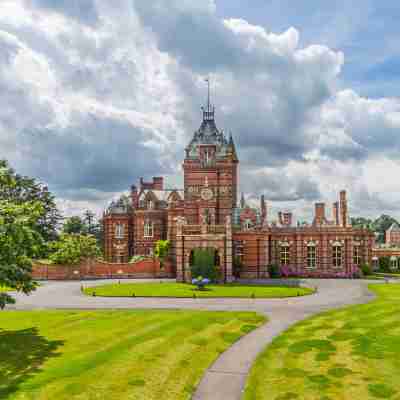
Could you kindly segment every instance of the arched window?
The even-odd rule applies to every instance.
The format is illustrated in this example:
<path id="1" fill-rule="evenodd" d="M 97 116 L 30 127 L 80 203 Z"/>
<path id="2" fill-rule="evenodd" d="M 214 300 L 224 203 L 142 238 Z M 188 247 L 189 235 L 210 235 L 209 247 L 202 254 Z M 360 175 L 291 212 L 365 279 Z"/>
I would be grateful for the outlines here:
<path id="1" fill-rule="evenodd" d="M 146 220 L 144 224 L 144 237 L 148 238 L 153 237 L 154 232 L 153 231 L 153 222 L 148 220 Z"/>
<path id="2" fill-rule="evenodd" d="M 120 239 L 124 238 L 125 234 L 125 225 L 123 224 L 116 224 L 115 229 L 115 238 Z"/>
<path id="3" fill-rule="evenodd" d="M 149 200 L 147 204 L 147 208 L 150 210 L 154 209 L 154 202 L 151 200 Z"/>
<path id="4" fill-rule="evenodd" d="M 282 266 L 289 265 L 290 263 L 290 247 L 287 245 L 281 245 L 280 248 L 280 262 Z"/>
<path id="5" fill-rule="evenodd" d="M 333 246 L 333 267 L 338 268 L 340 268 L 342 265 L 342 246 L 337 244 Z"/>
<path id="6" fill-rule="evenodd" d="M 314 244 L 309 244 L 307 247 L 307 267 L 310 269 L 316 269 L 317 253 L 316 245 Z"/>

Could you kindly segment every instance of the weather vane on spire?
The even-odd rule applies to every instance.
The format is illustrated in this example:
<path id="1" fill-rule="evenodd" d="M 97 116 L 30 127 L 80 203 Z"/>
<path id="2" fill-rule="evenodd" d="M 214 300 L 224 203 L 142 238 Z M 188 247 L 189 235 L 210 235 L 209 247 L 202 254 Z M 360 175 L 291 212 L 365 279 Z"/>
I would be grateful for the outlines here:
<path id="1" fill-rule="evenodd" d="M 209 113 L 210 110 L 210 80 L 209 76 L 204 80 L 207 82 L 208 90 L 207 105 L 207 109 Z"/>
<path id="2" fill-rule="evenodd" d="M 210 77 L 208 76 L 205 80 L 206 83 L 207 81 L 207 90 L 208 88 L 207 97 L 207 107 L 205 110 L 202 106 L 203 114 L 203 119 L 206 120 L 214 120 L 214 107 L 211 106 L 211 90 Z"/>

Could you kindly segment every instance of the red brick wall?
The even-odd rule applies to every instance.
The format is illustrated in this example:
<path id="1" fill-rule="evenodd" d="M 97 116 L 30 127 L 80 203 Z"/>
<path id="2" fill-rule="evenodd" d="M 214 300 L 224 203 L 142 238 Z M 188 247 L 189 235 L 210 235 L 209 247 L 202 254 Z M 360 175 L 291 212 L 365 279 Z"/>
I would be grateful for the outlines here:
<path id="1" fill-rule="evenodd" d="M 74 266 L 34 264 L 32 275 L 34 279 L 41 280 L 69 280 L 92 279 L 121 278 L 175 278 L 175 272 L 171 263 L 165 263 L 164 267 L 160 269 L 160 263 L 156 260 L 150 259 L 133 263 L 112 263 L 95 260 L 89 260 L 84 262 L 80 265 Z"/>

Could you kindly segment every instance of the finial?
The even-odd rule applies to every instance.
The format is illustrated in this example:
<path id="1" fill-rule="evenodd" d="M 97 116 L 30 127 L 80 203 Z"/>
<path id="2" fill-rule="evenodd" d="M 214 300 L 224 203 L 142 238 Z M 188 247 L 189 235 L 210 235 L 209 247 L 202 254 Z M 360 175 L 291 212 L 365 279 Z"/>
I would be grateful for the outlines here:
<path id="1" fill-rule="evenodd" d="M 202 108 L 203 112 L 203 118 L 205 121 L 209 121 L 214 120 L 215 107 L 211 106 L 211 97 L 210 90 L 211 92 L 210 83 L 210 77 L 208 76 L 205 80 L 206 83 L 207 81 L 207 90 L 208 88 L 207 95 L 207 107 L 205 110 L 203 106 Z"/>
<path id="2" fill-rule="evenodd" d="M 241 196 L 241 198 L 240 205 L 242 209 L 245 208 L 245 201 L 244 194 L 242 191 Z"/>
<path id="3" fill-rule="evenodd" d="M 210 80 L 209 76 L 204 80 L 207 82 L 208 88 L 207 107 L 207 111 L 210 112 Z"/>

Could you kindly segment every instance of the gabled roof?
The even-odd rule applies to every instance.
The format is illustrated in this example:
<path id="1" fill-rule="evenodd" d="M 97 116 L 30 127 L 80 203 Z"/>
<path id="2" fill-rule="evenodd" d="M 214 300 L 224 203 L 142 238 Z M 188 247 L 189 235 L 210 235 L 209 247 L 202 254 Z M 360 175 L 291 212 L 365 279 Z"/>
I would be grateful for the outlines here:
<path id="1" fill-rule="evenodd" d="M 388 229 L 387 231 L 400 231 L 400 227 L 398 223 L 393 223 Z"/>

